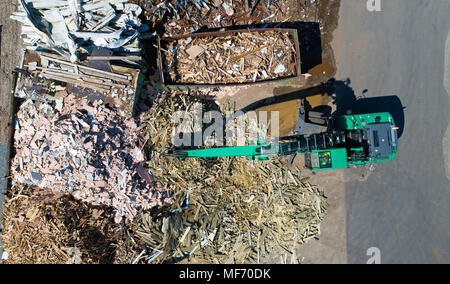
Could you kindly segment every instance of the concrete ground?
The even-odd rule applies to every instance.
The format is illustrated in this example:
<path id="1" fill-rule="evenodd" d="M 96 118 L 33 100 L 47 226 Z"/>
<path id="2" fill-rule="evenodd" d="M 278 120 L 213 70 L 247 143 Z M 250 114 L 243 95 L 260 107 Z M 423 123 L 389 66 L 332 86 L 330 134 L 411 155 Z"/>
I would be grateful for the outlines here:
<path id="1" fill-rule="evenodd" d="M 396 116 L 402 133 L 399 142 L 399 153 L 395 161 L 378 165 L 365 182 L 360 181 L 360 170 L 349 169 L 337 178 L 333 176 L 327 187 L 328 194 L 334 197 L 329 201 L 332 205 L 325 223 L 320 242 L 313 242 L 303 247 L 301 251 L 307 262 L 318 263 L 328 262 L 337 263 L 365 263 L 369 260 L 368 249 L 374 247 L 379 249 L 382 263 L 450 263 L 450 217 L 449 146 L 449 98 L 450 40 L 449 36 L 450 22 L 450 2 L 445 0 L 422 1 L 418 0 L 397 0 L 381 1 L 382 11 L 368 12 L 365 1 L 353 0 L 342 0 L 339 25 L 334 44 L 338 65 L 337 82 L 344 110 L 361 107 L 354 99 L 361 96 L 361 102 L 366 102 L 366 110 L 386 108 Z"/>
<path id="2" fill-rule="evenodd" d="M 321 234 L 318 240 L 312 240 L 299 247 L 297 254 L 304 264 L 332 264 L 347 263 L 346 223 L 346 208 L 345 204 L 346 194 L 343 182 L 345 178 L 345 170 L 335 170 L 337 171 L 319 172 L 311 176 L 310 182 L 319 186 L 325 191 L 329 205 L 327 215 L 321 225 Z"/>

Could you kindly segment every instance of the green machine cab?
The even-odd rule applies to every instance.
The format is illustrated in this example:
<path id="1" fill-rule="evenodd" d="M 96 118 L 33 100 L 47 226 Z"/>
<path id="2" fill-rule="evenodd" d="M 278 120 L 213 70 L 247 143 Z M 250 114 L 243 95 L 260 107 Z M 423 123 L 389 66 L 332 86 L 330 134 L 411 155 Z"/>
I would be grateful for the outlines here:
<path id="1" fill-rule="evenodd" d="M 347 158 L 347 150 L 344 148 L 340 148 L 338 149 L 316 150 L 309 152 L 305 153 L 305 163 L 308 168 L 315 170 L 340 169 L 349 167 L 349 162 Z"/>
<path id="2" fill-rule="evenodd" d="M 397 128 L 393 119 L 389 113 L 373 113 L 369 114 L 335 116 L 327 119 L 328 128 L 326 132 L 309 135 L 298 135 L 276 138 L 273 142 L 259 141 L 254 145 L 191 150 L 179 150 L 172 153 L 177 158 L 203 158 L 245 156 L 253 160 L 264 160 L 274 157 L 297 154 L 305 154 L 305 165 L 312 170 L 323 170 L 347 168 L 351 166 L 362 166 L 367 164 L 393 160 L 396 156 L 398 147 Z"/>

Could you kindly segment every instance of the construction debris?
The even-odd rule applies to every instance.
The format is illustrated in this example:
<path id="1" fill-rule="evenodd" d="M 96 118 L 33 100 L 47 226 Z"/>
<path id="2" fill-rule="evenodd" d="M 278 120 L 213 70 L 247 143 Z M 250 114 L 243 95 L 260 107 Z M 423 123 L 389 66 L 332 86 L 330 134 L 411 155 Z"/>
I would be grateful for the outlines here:
<path id="1" fill-rule="evenodd" d="M 308 178 L 302 178 L 299 171 L 286 169 L 279 161 L 268 161 L 255 164 L 244 158 L 229 158 L 206 160 L 191 159 L 185 160 L 178 160 L 162 155 L 172 147 L 170 137 L 174 127 L 166 118 L 172 113 L 181 110 L 187 110 L 200 99 L 195 96 L 177 93 L 175 97 L 166 93 L 150 111 L 147 121 L 146 137 L 151 137 L 147 146 L 153 157 L 146 164 L 155 179 L 163 186 L 174 192 L 172 204 L 163 208 L 142 216 L 142 224 L 138 232 L 140 239 L 152 249 L 143 258 L 144 262 L 153 263 L 189 261 L 191 263 L 261 263 L 267 261 L 272 252 L 281 251 L 289 255 L 289 262 L 299 263 L 295 253 L 296 245 L 320 235 L 320 223 L 326 214 L 326 202 L 322 192 L 307 182 Z M 207 100 L 205 105 L 212 105 Z"/>
<path id="2" fill-rule="evenodd" d="M 19 6 L 19 11 L 14 13 L 11 18 L 23 23 L 22 32 L 24 44 L 30 47 L 40 47 L 54 51 L 72 62 L 76 62 L 84 54 L 90 54 L 95 46 L 113 50 L 122 55 L 130 53 L 140 53 L 138 38 L 139 34 L 146 31 L 148 27 L 141 24 L 139 17 L 143 10 L 137 4 L 129 4 L 127 0 L 110 0 L 106 1 L 80 0 L 57 1 L 43 0 L 18 0 Z"/>
<path id="3" fill-rule="evenodd" d="M 284 78 L 294 77 L 300 74 L 298 45 L 295 40 L 296 36 L 296 30 L 270 29 L 261 29 L 245 31 L 235 31 L 215 33 L 201 33 L 189 36 L 184 36 L 173 39 L 161 39 L 162 72 L 165 84 L 213 84 L 251 83 Z"/>
<path id="4" fill-rule="evenodd" d="M 305 15 L 314 14 L 314 5 L 309 12 L 310 1 L 301 1 L 305 3 L 293 5 L 292 0 L 252 0 L 237 1 L 229 0 L 155 0 L 152 1 L 146 0 L 139 1 L 144 9 L 144 14 L 149 21 L 153 23 L 153 26 L 163 26 L 164 30 L 164 36 L 172 37 L 177 35 L 188 34 L 203 28 L 213 29 L 232 26 L 262 24 L 273 22 L 282 22 L 293 20 L 301 15 L 293 7 L 301 4 L 306 11 Z M 302 20 L 311 20 L 311 19 L 303 17 Z"/>
<path id="5" fill-rule="evenodd" d="M 139 132 L 142 127 L 138 127 L 134 119 L 121 117 L 114 109 L 109 108 L 97 101 L 92 104 L 88 103 L 87 99 L 77 99 L 72 95 L 68 95 L 64 100 L 64 105 L 60 112 L 56 111 L 48 104 L 27 100 L 21 105 L 17 115 L 15 136 L 14 134 L 16 154 L 12 162 L 12 172 L 15 182 L 45 189 L 51 189 L 55 195 L 71 194 L 76 198 L 93 204 L 110 206 L 114 209 L 115 221 L 119 223 L 123 218 L 132 219 L 139 213 L 168 201 L 169 194 L 166 190 L 139 177 L 138 170 L 141 164 L 145 159 L 139 139 Z"/>
<path id="6" fill-rule="evenodd" d="M 16 69 L 20 72 L 18 83 L 15 92 L 15 96 L 22 99 L 29 99 L 56 104 L 58 111 L 62 106 L 62 102 L 68 91 L 80 97 L 86 97 L 91 101 L 100 100 L 104 103 L 110 104 L 116 107 L 122 116 L 132 116 L 134 111 L 136 99 L 139 95 L 141 88 L 141 73 L 139 69 L 123 67 L 108 64 L 106 70 L 94 68 L 83 64 L 77 64 L 69 62 L 53 54 L 42 52 L 32 52 L 26 51 L 24 57 L 22 69 Z"/>
<path id="7" fill-rule="evenodd" d="M 26 65 L 29 71 L 40 70 L 39 76 L 46 79 L 75 84 L 76 85 L 80 85 L 101 91 L 109 91 L 114 87 L 121 89 L 125 89 L 131 82 L 131 76 L 124 75 L 96 69 L 78 64 L 72 64 L 68 62 L 44 55 L 41 55 L 41 63 L 45 60 L 47 67 L 43 67 Z M 55 64 L 59 64 L 58 68 Z"/>
<path id="8" fill-rule="evenodd" d="M 33 190 L 28 187 L 13 185 L 6 197 L 6 204 L 4 210 L 2 242 L 7 250 L 8 258 L 4 259 L 3 263 L 14 264 L 35 264 L 94 263 L 131 263 L 141 251 L 131 237 L 135 230 L 131 225 L 127 226 L 115 224 L 110 217 L 110 210 L 104 207 L 94 206 L 73 199 L 67 196 L 59 197 L 54 195 L 51 190 Z"/>
<path id="9" fill-rule="evenodd" d="M 285 262 L 298 263 L 295 247 L 320 234 L 320 224 L 326 213 L 326 203 L 322 192 L 302 178 L 297 170 L 286 169 L 279 161 L 267 161 L 254 164 L 243 158 L 229 158 L 209 160 L 176 160 L 164 155 L 171 147 L 171 133 L 175 126 L 170 121 L 172 114 L 179 110 L 188 110 L 197 102 L 203 103 L 205 110 L 216 108 L 213 100 L 205 100 L 192 94 L 175 92 L 161 92 L 150 112 L 141 116 L 139 128 L 132 119 L 123 119 L 103 105 L 87 103 L 87 99 L 76 99 L 70 94 L 64 101 L 64 106 L 59 113 L 45 103 L 28 100 L 21 106 L 17 117 L 15 139 L 16 155 L 12 163 L 13 191 L 8 200 L 5 243 L 10 255 L 9 263 L 102 263 L 106 262 L 147 263 L 178 262 L 201 263 L 268 263 L 273 252 L 283 251 Z M 124 226 L 134 218 L 137 222 L 128 230 L 108 221 L 109 214 L 115 215 L 116 223 L 125 218 Z M 113 233 L 112 241 L 96 232 Z M 91 205 L 105 205 L 113 210 L 107 210 Z M 71 201 L 67 194 L 85 202 Z M 144 152 L 152 155 L 144 163 Z M 29 250 L 32 245 L 38 246 L 40 250 Z M 113 257 L 116 249 L 122 252 Z M 121 243 L 126 244 L 126 249 L 122 250 Z M 137 214 L 149 208 L 143 215 Z M 169 200 L 169 192 L 174 193 Z M 111 242 L 119 244 L 111 247 Z"/>
<path id="10" fill-rule="evenodd" d="M 322 192 L 307 182 L 307 178 L 301 178 L 298 172 L 286 169 L 277 162 L 266 162 L 252 166 L 249 161 L 243 158 L 227 158 L 204 164 L 198 161 L 184 161 L 175 163 L 165 158 L 157 158 L 157 164 L 165 168 L 164 172 L 152 171 L 159 181 L 178 188 L 174 196 L 175 202 L 169 209 L 158 214 L 145 214 L 138 234 L 144 242 L 154 249 L 152 254 L 146 259 L 150 262 L 179 262 L 186 258 L 192 263 L 261 263 L 267 261 L 271 253 L 278 252 L 289 255 L 289 263 L 299 263 L 295 252 L 296 246 L 320 235 L 320 223 L 326 214 L 326 203 Z M 149 168 L 153 169 L 156 165 L 151 163 Z"/>
<path id="11" fill-rule="evenodd" d="M 303 1 L 294 7 L 308 7 L 294 10 L 292 0 L 257 1 L 207 0 L 110 0 L 106 1 L 86 0 L 51 1 L 43 0 L 19 0 L 19 10 L 11 17 L 24 23 L 22 34 L 27 47 L 36 51 L 17 71 L 20 77 L 14 94 L 21 99 L 16 117 L 14 139 L 15 155 L 11 164 L 12 189 L 8 190 L 3 236 L 6 252 L 1 258 L 9 263 L 274 263 L 273 257 L 282 255 L 282 263 L 299 263 L 296 246 L 320 235 L 320 224 L 327 212 L 327 204 L 323 192 L 309 183 L 298 169 L 290 169 L 277 160 L 254 163 L 243 158 L 176 160 L 165 155 L 173 147 L 171 140 L 174 128 L 171 120 L 175 111 L 192 109 L 195 103 L 201 102 L 205 111 L 220 109 L 214 100 L 243 89 L 235 87 L 214 88 L 194 93 L 160 91 L 159 82 L 145 87 L 153 108 L 136 119 L 131 118 L 129 104 L 138 93 L 138 73 L 110 63 L 116 60 L 133 65 L 141 59 L 139 40 L 153 37 L 155 33 L 143 35 L 149 29 L 157 29 L 163 38 L 159 44 L 159 68 L 164 83 L 185 84 L 244 84 L 291 77 L 300 74 L 298 38 L 288 31 L 252 29 L 254 24 L 294 21 L 316 21 L 316 1 Z M 247 24 L 249 28 L 232 37 L 221 33 L 200 37 L 198 33 L 186 35 L 203 28 L 217 28 Z M 143 25 L 139 18 L 143 11 L 152 26 Z M 143 10 L 137 5 L 128 2 L 141 3 Z M 230 110 L 224 104 L 221 111 Z M 194 132 L 188 126 L 185 132 Z"/>

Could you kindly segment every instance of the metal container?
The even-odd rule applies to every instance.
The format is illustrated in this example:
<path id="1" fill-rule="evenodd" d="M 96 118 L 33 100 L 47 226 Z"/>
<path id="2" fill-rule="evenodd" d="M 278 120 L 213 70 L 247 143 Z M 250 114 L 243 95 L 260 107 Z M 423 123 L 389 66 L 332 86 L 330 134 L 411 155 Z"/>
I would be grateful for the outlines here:
<path id="1" fill-rule="evenodd" d="M 167 89 L 177 89 L 181 90 L 186 89 L 205 88 L 210 87 L 241 86 L 259 84 L 267 82 L 287 82 L 301 75 L 301 69 L 300 46 L 298 32 L 296 29 L 270 28 L 259 28 L 257 29 L 243 29 L 223 31 L 209 32 L 189 34 L 179 36 L 163 38 L 157 37 L 158 52 L 158 58 L 157 63 L 161 78 L 162 86 Z M 269 32 L 267 31 L 284 32 L 288 32 L 293 40 L 295 48 L 295 73 L 293 76 L 262 81 L 255 82 L 211 84 L 195 84 L 183 82 L 170 82 L 166 80 L 166 74 L 163 67 L 163 57 L 162 46 L 164 46 L 171 41 L 175 41 L 188 38 L 215 37 L 221 37 L 232 36 L 239 33 L 256 33 Z"/>

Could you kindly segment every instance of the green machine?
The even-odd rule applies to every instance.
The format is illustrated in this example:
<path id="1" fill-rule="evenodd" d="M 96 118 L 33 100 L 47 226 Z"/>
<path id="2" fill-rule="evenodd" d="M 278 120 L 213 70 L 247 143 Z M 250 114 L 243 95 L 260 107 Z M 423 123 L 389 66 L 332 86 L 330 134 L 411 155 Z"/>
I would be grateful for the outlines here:
<path id="1" fill-rule="evenodd" d="M 396 157 L 398 144 L 397 131 L 393 117 L 388 113 L 371 113 L 367 114 L 334 116 L 326 119 L 327 131 L 321 133 L 306 135 L 297 135 L 276 138 L 272 141 L 258 141 L 254 143 L 249 142 L 249 146 L 186 150 L 177 150 L 172 155 L 178 158 L 204 158 L 247 156 L 252 160 L 264 160 L 274 157 L 299 154 L 305 154 L 305 165 L 312 170 L 323 170 L 348 168 L 353 165 L 357 166 L 392 160 Z"/>

